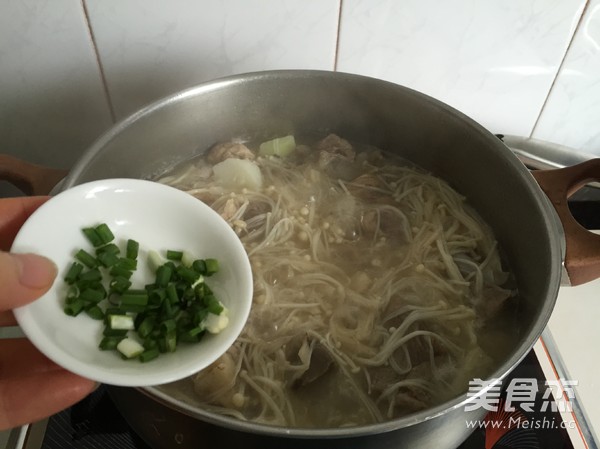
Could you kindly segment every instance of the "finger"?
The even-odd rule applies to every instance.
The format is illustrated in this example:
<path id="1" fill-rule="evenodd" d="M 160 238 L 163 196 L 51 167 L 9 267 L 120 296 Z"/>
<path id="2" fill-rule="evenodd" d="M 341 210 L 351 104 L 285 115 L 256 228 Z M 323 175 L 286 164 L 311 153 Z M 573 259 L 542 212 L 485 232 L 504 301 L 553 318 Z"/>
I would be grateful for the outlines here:
<path id="1" fill-rule="evenodd" d="M 46 196 L 30 197 L 9 198 L 0 200 L 0 250 L 7 251 L 9 250 L 16 235 L 23 224 L 36 209 L 42 204 L 50 198 Z"/>
<path id="2" fill-rule="evenodd" d="M 72 405 L 82 399 L 95 389 L 96 384 L 92 381 L 85 379 L 67 371 L 61 369 L 0 380 L 0 429 L 7 429 L 36 421 L 56 413 Z"/>
<path id="3" fill-rule="evenodd" d="M 17 325 L 17 324 L 16 320 L 12 311 L 7 311 L 3 312 L 0 312 L 0 327 L 13 326 Z"/>
<path id="4" fill-rule="evenodd" d="M 12 309 L 30 302 L 44 294 L 52 285 L 54 279 L 57 273 L 57 267 L 53 262 L 46 258 L 38 255 L 30 254 L 16 254 L 0 252 L 0 311 Z"/>
<path id="5" fill-rule="evenodd" d="M 54 370 L 63 370 L 44 355 L 29 341 L 23 338 L 17 338 L 15 339 L 3 339 L 0 346 L 0 379 L 4 379 L 21 376 L 25 373 L 31 375 Z"/>

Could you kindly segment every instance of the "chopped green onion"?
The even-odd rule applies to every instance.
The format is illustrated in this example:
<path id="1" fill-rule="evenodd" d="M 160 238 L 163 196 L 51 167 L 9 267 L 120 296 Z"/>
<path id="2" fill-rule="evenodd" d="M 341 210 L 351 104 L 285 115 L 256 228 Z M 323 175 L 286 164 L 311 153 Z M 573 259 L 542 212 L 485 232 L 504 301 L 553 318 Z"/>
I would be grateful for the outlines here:
<path id="1" fill-rule="evenodd" d="M 194 261 L 194 257 L 193 254 L 188 251 L 183 251 L 182 257 L 181 260 L 182 265 L 186 266 L 187 268 L 191 267 Z"/>
<path id="2" fill-rule="evenodd" d="M 123 338 L 127 336 L 128 330 L 126 329 L 112 329 L 109 327 L 105 327 L 103 331 L 103 336 L 110 337 L 119 337 Z M 107 314 L 106 316 L 105 314 L 105 320 L 106 318 Z"/>
<path id="3" fill-rule="evenodd" d="M 82 262 L 86 267 L 90 268 L 94 268 L 98 265 L 98 261 L 90 254 L 81 248 L 75 255 L 75 258 Z"/>
<path id="4" fill-rule="evenodd" d="M 194 270 L 193 269 L 182 266 L 181 266 L 177 268 L 177 273 L 182 279 L 190 284 L 194 283 L 201 275 Z"/>
<path id="5" fill-rule="evenodd" d="M 175 331 L 177 326 L 175 320 L 171 319 L 162 322 L 160 328 L 162 332 L 166 334 Z"/>
<path id="6" fill-rule="evenodd" d="M 219 264 L 217 260 L 212 258 L 210 259 L 205 259 L 206 269 L 206 276 L 210 276 L 218 272 L 219 270 Z"/>
<path id="7" fill-rule="evenodd" d="M 156 251 L 148 251 L 148 261 L 155 274 L 154 282 L 141 289 L 132 289 L 131 276 L 137 268 L 137 258 L 139 254 L 139 243 L 131 238 L 127 240 L 123 258 L 119 245 L 112 243 L 115 236 L 105 223 L 95 227 L 82 229 L 83 233 L 95 248 L 95 256 L 83 249 L 78 250 L 75 256 L 76 261 L 72 263 L 64 278 L 69 287 L 66 293 L 64 308 L 65 313 L 74 316 L 84 311 L 93 319 L 104 320 L 103 337 L 99 345 L 101 350 L 115 349 L 128 359 L 137 358 L 143 362 L 153 360 L 162 352 L 174 352 L 180 341 L 193 343 L 200 341 L 206 332 L 217 333 L 227 322 L 226 310 L 205 282 L 204 276 L 209 276 L 220 270 L 217 259 L 195 259 L 188 251 L 166 250 L 166 260 Z M 129 337 L 130 333 L 138 336 L 144 345 Z M 102 278 L 108 272 L 112 278 L 107 280 Z M 101 303 L 105 298 L 109 303 Z"/>
<path id="8" fill-rule="evenodd" d="M 96 255 L 103 254 L 107 253 L 115 255 L 119 255 L 120 254 L 120 250 L 118 246 L 117 245 L 113 243 L 109 243 L 96 249 Z"/>
<path id="9" fill-rule="evenodd" d="M 213 293 L 209 286 L 205 283 L 200 283 L 202 284 L 197 285 L 194 289 L 195 294 L 198 299 L 202 299 L 206 296 L 209 295 L 213 295 Z"/>
<path id="10" fill-rule="evenodd" d="M 159 349 L 159 345 L 156 339 L 151 338 L 147 338 L 145 339 L 144 340 L 143 345 L 146 350 L 153 349 Z"/>
<path id="11" fill-rule="evenodd" d="M 152 316 L 147 316 L 141 323 L 137 328 L 137 331 L 140 336 L 140 337 L 145 338 L 149 336 L 154 329 L 154 328 L 156 321 L 156 317 Z"/>
<path id="12" fill-rule="evenodd" d="M 148 260 L 150 267 L 152 271 L 156 271 L 159 267 L 163 265 L 163 259 L 157 251 L 152 250 L 148 252 Z"/>
<path id="13" fill-rule="evenodd" d="M 195 325 L 199 325 L 204 322 L 209 313 L 209 311 L 205 308 L 196 308 L 196 309 L 192 314 L 192 318 L 193 322 Z"/>
<path id="14" fill-rule="evenodd" d="M 138 356 L 144 352 L 144 348 L 141 344 L 134 340 L 130 338 L 125 338 L 119 342 L 116 348 L 122 354 L 127 358 L 133 358 Z"/>
<path id="15" fill-rule="evenodd" d="M 166 352 L 173 352 L 176 350 L 177 342 L 177 338 L 175 330 L 169 332 L 168 331 L 164 337 L 164 346 L 166 350 Z M 160 341 L 159 344 L 160 346 Z"/>
<path id="16" fill-rule="evenodd" d="M 176 261 L 181 261 L 181 260 L 183 256 L 183 251 L 167 250 L 166 254 L 166 258 L 169 260 Z"/>
<path id="17" fill-rule="evenodd" d="M 147 306 L 143 305 L 131 304 L 122 304 L 122 302 L 120 306 L 124 311 L 134 313 L 142 313 L 146 311 L 147 307 Z"/>
<path id="18" fill-rule="evenodd" d="M 121 306 L 128 306 L 132 305 L 137 306 L 147 306 L 149 297 L 147 293 L 136 293 L 138 292 L 133 293 L 130 291 L 126 291 L 121 297 Z"/>
<path id="19" fill-rule="evenodd" d="M 202 275 L 206 274 L 207 270 L 206 269 L 206 263 L 203 259 L 198 259 L 193 262 L 192 267 L 195 271 Z"/>
<path id="20" fill-rule="evenodd" d="M 211 313 L 209 313 L 203 324 L 208 332 L 212 334 L 217 334 L 221 332 L 229 323 L 229 319 L 227 315 L 228 315 L 225 308 L 222 313 L 218 315 Z"/>
<path id="21" fill-rule="evenodd" d="M 172 305 L 178 304 L 179 302 L 179 298 L 176 287 L 174 283 L 170 283 L 166 288 L 166 295 Z"/>
<path id="22" fill-rule="evenodd" d="M 192 283 L 190 287 L 195 290 L 197 288 L 204 284 L 204 277 L 201 275 L 199 275 L 197 279 Z"/>
<path id="23" fill-rule="evenodd" d="M 128 289 L 126 293 L 130 295 L 147 295 L 148 293 L 147 289 Z"/>
<path id="24" fill-rule="evenodd" d="M 110 291 L 116 293 L 122 294 L 130 288 L 132 284 L 126 277 L 120 276 L 115 276 L 111 281 L 109 285 Z"/>
<path id="25" fill-rule="evenodd" d="M 118 277 L 122 277 L 128 279 L 132 276 L 133 272 L 131 270 L 124 268 L 120 267 L 118 264 L 113 266 L 112 267 L 109 272 L 112 276 Z"/>
<path id="26" fill-rule="evenodd" d="M 159 355 L 159 350 L 155 348 L 150 348 L 152 349 L 147 349 L 139 355 L 139 360 L 143 363 L 150 361 L 158 357 Z"/>
<path id="27" fill-rule="evenodd" d="M 82 281 L 99 281 L 102 279 L 102 275 L 100 271 L 99 270 L 95 268 L 83 273 L 79 276 L 79 280 Z"/>
<path id="28" fill-rule="evenodd" d="M 172 274 L 172 270 L 167 264 L 160 266 L 156 271 L 156 284 L 160 287 L 166 287 L 167 285 L 171 279 Z"/>
<path id="29" fill-rule="evenodd" d="M 125 258 L 120 258 L 116 266 L 126 269 L 131 270 L 136 270 L 137 268 L 137 260 L 133 259 Z"/>
<path id="30" fill-rule="evenodd" d="M 216 315 L 220 315 L 224 308 L 223 307 L 221 303 L 212 295 L 206 295 L 203 299 L 203 301 L 209 312 L 214 314 Z"/>
<path id="31" fill-rule="evenodd" d="M 99 320 L 103 320 L 104 318 L 104 312 L 96 305 L 94 305 L 90 307 L 85 309 L 85 311 L 92 319 Z"/>
<path id="32" fill-rule="evenodd" d="M 104 223 L 100 224 L 101 225 L 96 226 L 95 230 L 103 244 L 106 244 L 114 240 L 114 236 L 112 232 L 108 226 Z"/>
<path id="33" fill-rule="evenodd" d="M 102 239 L 94 228 L 83 228 L 82 231 L 91 244 L 95 247 L 101 246 L 103 243 Z"/>
<path id="34" fill-rule="evenodd" d="M 166 296 L 165 290 L 161 288 L 155 288 L 157 289 L 152 289 L 148 296 L 148 304 L 150 308 L 160 308 Z"/>
<path id="35" fill-rule="evenodd" d="M 112 293 L 112 291 L 110 295 L 108 295 L 108 300 L 109 304 L 116 307 L 120 306 L 120 295 L 117 293 Z"/>
<path id="36" fill-rule="evenodd" d="M 99 261 L 103 266 L 108 268 L 113 266 L 119 262 L 119 258 L 117 255 L 110 252 L 103 252 L 97 255 L 98 262 Z"/>
<path id="37" fill-rule="evenodd" d="M 88 288 L 80 292 L 79 298 L 84 301 L 87 302 L 97 303 L 106 297 L 106 292 L 104 291 Z"/>
<path id="38" fill-rule="evenodd" d="M 78 279 L 78 278 L 84 267 L 83 265 L 77 262 L 73 262 L 66 275 L 64 279 L 67 284 L 71 284 L 75 283 Z"/>
<path id="39" fill-rule="evenodd" d="M 129 259 L 137 259 L 137 258 L 139 251 L 139 243 L 136 241 L 132 239 L 128 239 L 127 241 L 126 248 L 126 258 Z"/>
<path id="40" fill-rule="evenodd" d="M 71 300 L 76 298 L 79 296 L 80 292 L 79 288 L 75 285 L 71 285 L 67 291 L 66 298 L 67 300 Z"/>
<path id="41" fill-rule="evenodd" d="M 109 315 L 109 325 L 112 330 L 132 330 L 135 328 L 134 321 L 132 317 L 128 315 Z"/>
<path id="42" fill-rule="evenodd" d="M 163 301 L 161 307 L 161 312 L 163 316 L 170 318 L 174 316 L 173 307 L 168 299 L 167 301 Z"/>
<path id="43" fill-rule="evenodd" d="M 121 309 L 118 307 L 108 307 L 105 312 L 107 316 L 106 323 L 107 324 L 109 324 L 108 317 L 111 315 L 125 315 L 125 312 Z"/>
<path id="44" fill-rule="evenodd" d="M 184 291 L 182 297 L 183 295 L 183 300 L 184 302 L 188 302 L 192 301 L 196 299 L 195 291 L 191 287 L 187 287 Z"/>
<path id="45" fill-rule="evenodd" d="M 64 311 L 65 313 L 70 316 L 76 316 L 83 310 L 85 305 L 84 301 L 78 299 L 66 305 L 65 304 Z"/>
<path id="46" fill-rule="evenodd" d="M 205 330 L 204 326 L 197 326 L 184 332 L 180 334 L 180 341 L 191 342 L 198 342 L 202 336 L 205 331 Z"/>
<path id="47" fill-rule="evenodd" d="M 105 336 L 101 341 L 98 347 L 102 350 L 113 350 L 117 349 L 118 344 L 125 338 L 123 337 L 119 337 L 115 336 L 113 337 L 109 336 Z"/>

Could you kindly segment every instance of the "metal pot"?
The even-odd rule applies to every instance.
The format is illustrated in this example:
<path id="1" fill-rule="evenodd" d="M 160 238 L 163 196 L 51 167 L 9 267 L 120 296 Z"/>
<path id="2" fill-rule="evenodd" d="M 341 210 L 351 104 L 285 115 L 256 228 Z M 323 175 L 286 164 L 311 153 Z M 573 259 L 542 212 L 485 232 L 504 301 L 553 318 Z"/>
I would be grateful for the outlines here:
<path id="1" fill-rule="evenodd" d="M 521 339 L 491 377 L 504 378 L 528 352 L 543 330 L 551 314 L 563 273 L 563 255 L 569 278 L 576 284 L 600 276 L 600 241 L 583 230 L 571 217 L 566 206 L 566 195 L 600 172 L 598 160 L 569 169 L 541 172 L 534 177 L 500 140 L 472 120 L 448 106 L 416 91 L 380 80 L 348 74 L 312 71 L 278 71 L 242 75 L 204 84 L 154 103 L 118 124 L 93 144 L 70 171 L 61 188 L 66 189 L 82 182 L 111 177 L 152 178 L 178 162 L 191 158 L 218 142 L 235 137 L 266 139 L 289 133 L 297 136 L 334 133 L 352 141 L 367 143 L 398 154 L 443 178 L 468 198 L 469 202 L 492 227 L 509 264 L 515 273 L 522 299 L 520 314 Z M 469 435 L 465 421 L 481 419 L 486 410 L 465 412 L 466 394 L 446 403 L 409 416 L 379 424 L 343 429 L 310 430 L 269 427 L 215 415 L 168 396 L 155 388 L 115 389 L 112 395 L 135 430 L 154 447 L 195 447 L 204 442 L 218 442 L 228 447 L 367 447 L 456 447 Z M 555 211 L 540 185 L 549 193 L 559 213 Z M 563 226 L 566 233 L 566 253 Z"/>

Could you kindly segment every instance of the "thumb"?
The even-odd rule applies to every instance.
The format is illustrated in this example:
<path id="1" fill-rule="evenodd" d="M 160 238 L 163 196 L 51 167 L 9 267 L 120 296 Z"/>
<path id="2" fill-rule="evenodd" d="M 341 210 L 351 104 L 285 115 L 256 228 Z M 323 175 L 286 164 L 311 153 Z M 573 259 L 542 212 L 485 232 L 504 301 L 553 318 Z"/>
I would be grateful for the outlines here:
<path id="1" fill-rule="evenodd" d="M 0 311 L 7 310 L 23 305 L 30 302 L 44 294 L 51 286 L 57 274 L 57 267 L 52 261 L 42 256 L 34 254 L 16 254 L 4 252 L 0 252 Z"/>

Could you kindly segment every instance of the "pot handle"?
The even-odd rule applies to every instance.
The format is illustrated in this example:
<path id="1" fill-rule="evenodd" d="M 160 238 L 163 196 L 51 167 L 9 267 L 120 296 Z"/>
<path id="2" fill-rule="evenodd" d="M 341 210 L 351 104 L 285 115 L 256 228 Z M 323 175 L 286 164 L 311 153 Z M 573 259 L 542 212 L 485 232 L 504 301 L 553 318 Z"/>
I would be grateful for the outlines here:
<path id="1" fill-rule="evenodd" d="M 65 177 L 68 171 L 63 169 L 57 169 L 34 164 L 22 160 L 6 154 L 0 154 L 0 180 L 4 180 L 9 182 L 18 188 L 27 195 L 47 195 L 57 183 Z"/>
<path id="2" fill-rule="evenodd" d="M 573 166 L 557 169 L 532 171 L 532 173 L 539 185 L 551 201 L 563 225 L 566 242 L 566 251 L 564 265 L 569 277 L 570 285 L 574 286 L 585 283 L 600 277 L 600 236 L 589 231 L 579 224 L 572 215 L 568 207 L 567 199 L 587 183 L 600 180 L 600 157 Z"/>

